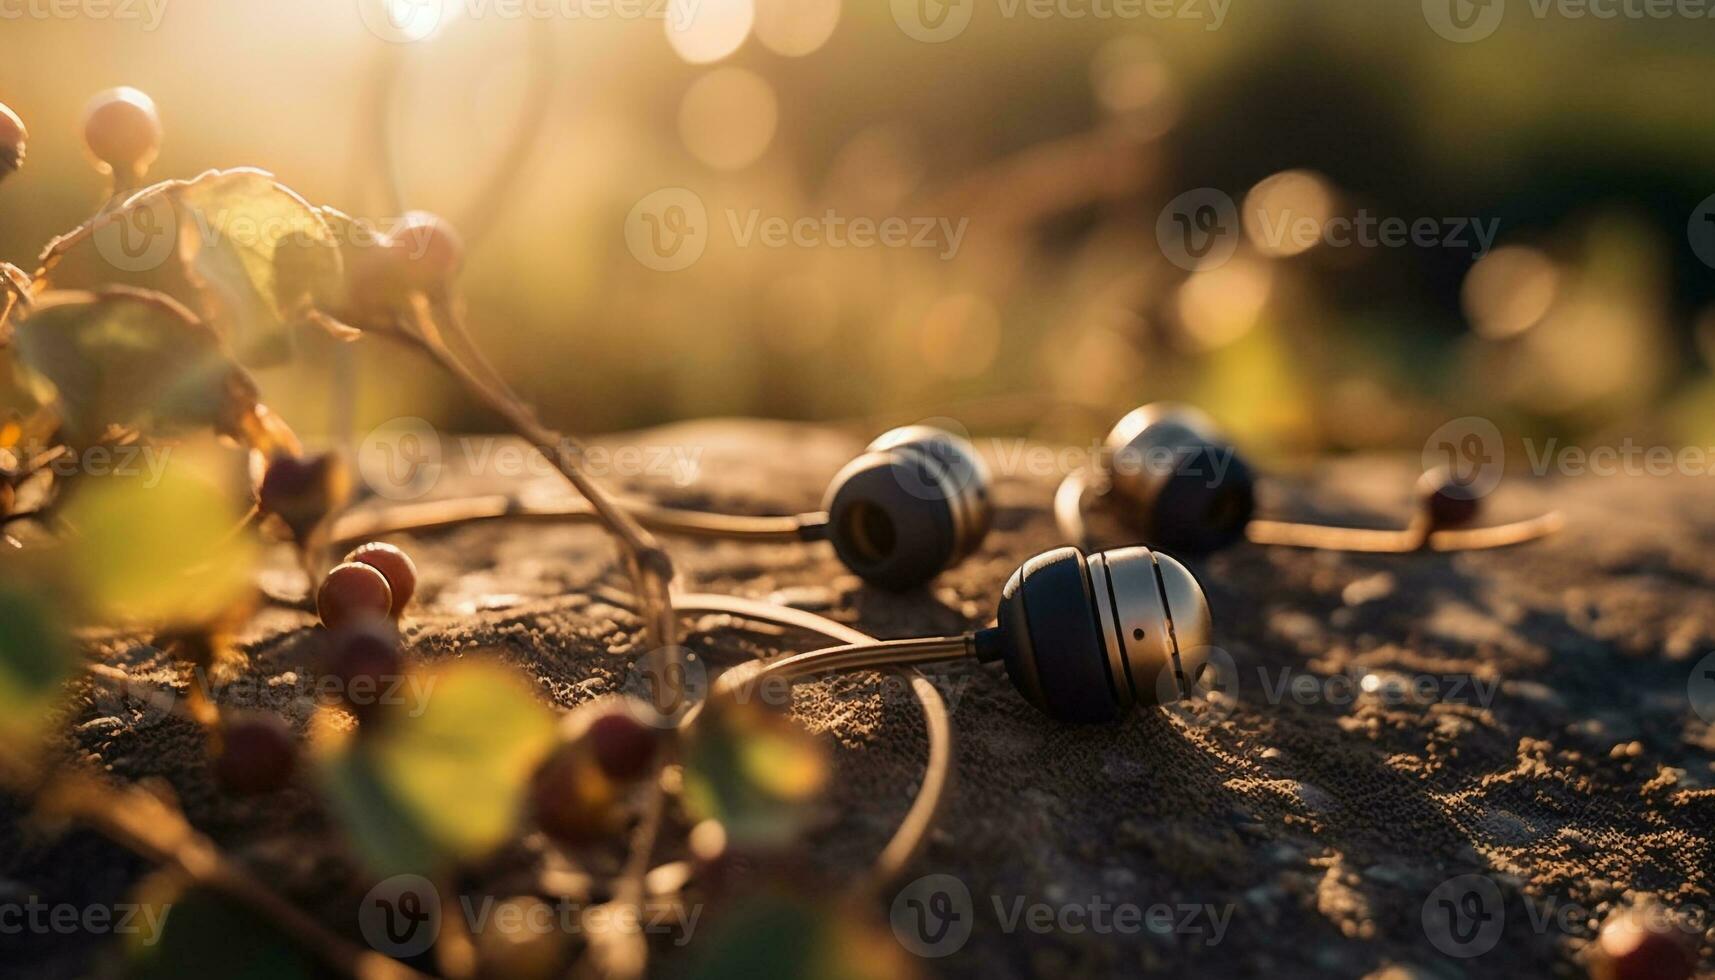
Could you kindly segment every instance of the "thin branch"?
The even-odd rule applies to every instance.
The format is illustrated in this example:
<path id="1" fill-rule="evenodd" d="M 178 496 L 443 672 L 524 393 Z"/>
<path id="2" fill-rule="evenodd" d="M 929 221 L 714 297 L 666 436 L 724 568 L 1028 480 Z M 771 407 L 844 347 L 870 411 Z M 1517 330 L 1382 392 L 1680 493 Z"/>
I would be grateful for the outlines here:
<path id="1" fill-rule="evenodd" d="M 588 500 L 596 516 L 621 545 L 640 602 L 647 635 L 654 648 L 671 651 L 677 648 L 678 624 L 673 612 L 670 590 L 673 572 L 670 558 L 653 537 L 591 477 L 583 471 L 584 447 L 573 439 L 542 424 L 528 407 L 508 393 L 495 389 L 474 374 L 441 340 L 430 304 L 420 297 L 411 306 L 419 347 L 506 422 L 515 432 L 541 449 L 579 493 Z M 441 313 L 457 317 L 457 311 L 450 305 L 442 305 Z"/>

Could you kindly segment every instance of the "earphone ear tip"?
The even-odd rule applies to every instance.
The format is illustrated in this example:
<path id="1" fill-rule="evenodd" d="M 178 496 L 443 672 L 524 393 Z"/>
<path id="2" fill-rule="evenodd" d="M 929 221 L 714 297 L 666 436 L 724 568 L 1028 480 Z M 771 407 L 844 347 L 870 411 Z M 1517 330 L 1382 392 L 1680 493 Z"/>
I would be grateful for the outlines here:
<path id="1" fill-rule="evenodd" d="M 901 592 L 924 584 L 978 547 L 989 525 L 988 473 L 969 444 L 949 433 L 923 425 L 891 430 L 836 475 L 823 504 L 828 515 L 827 536 L 844 564 L 871 584 Z"/>
<path id="2" fill-rule="evenodd" d="M 1152 527 L 1151 543 L 1176 551 L 1201 554 L 1219 550 L 1242 540 L 1255 509 L 1255 476 L 1246 462 L 1233 449 L 1206 444 L 1181 454 L 1183 462 L 1159 489 L 1149 521 Z"/>
<path id="3" fill-rule="evenodd" d="M 1212 419 L 1197 409 L 1173 403 L 1155 403 L 1131 412 L 1114 427 L 1107 439 L 1107 467 L 1111 487 L 1143 541 L 1181 552 L 1201 553 L 1220 549 L 1241 539 L 1254 512 L 1254 473 L 1238 452 L 1221 437 Z"/>

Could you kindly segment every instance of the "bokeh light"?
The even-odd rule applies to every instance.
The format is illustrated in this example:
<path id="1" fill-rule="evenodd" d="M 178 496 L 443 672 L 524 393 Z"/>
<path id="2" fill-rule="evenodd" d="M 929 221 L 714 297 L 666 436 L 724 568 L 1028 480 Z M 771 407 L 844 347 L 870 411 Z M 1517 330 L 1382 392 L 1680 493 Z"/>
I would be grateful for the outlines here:
<path id="1" fill-rule="evenodd" d="M 1257 325 L 1272 291 L 1273 270 L 1268 261 L 1241 255 L 1220 266 L 1198 272 L 1188 277 L 1178 291 L 1176 305 L 1181 338 L 1189 349 L 1208 351 L 1228 345 L 1243 337 Z"/>
<path id="2" fill-rule="evenodd" d="M 686 147 L 697 159 L 716 169 L 735 170 L 755 162 L 768 147 L 776 132 L 778 121 L 778 108 L 774 92 L 767 81 L 748 69 L 724 67 L 712 71 L 698 79 L 689 87 L 682 101 L 679 114 L 679 130 Z"/>
<path id="3" fill-rule="evenodd" d="M 1271 176 L 1256 184 L 1246 196 L 1242 212 L 1244 228 L 1251 243 L 1261 254 L 1277 257 L 1287 257 L 1303 253 L 1320 243 L 1326 228 L 1333 215 L 1335 197 L 1331 185 L 1320 175 L 1306 170 L 1289 170 Z"/>
<path id="4" fill-rule="evenodd" d="M 758 42 L 775 53 L 787 57 L 804 57 L 820 49 L 833 35 L 841 17 L 842 0 L 755 0 L 755 32 Z"/>
<path id="5" fill-rule="evenodd" d="M 755 20 L 754 0 L 669 0 L 664 23 L 669 43 L 678 55 L 691 64 L 707 64 L 723 59 L 740 48 L 751 33 Z"/>
<path id="6" fill-rule="evenodd" d="M 1521 246 L 1510 246 L 1497 249 L 1480 260 L 1467 275 L 1462 292 L 1463 307 L 1474 331 L 1485 339 L 1500 340 L 1515 336 L 1535 326 L 1548 313 L 1556 298 L 1560 278 L 1554 262 L 1538 249 Z"/>

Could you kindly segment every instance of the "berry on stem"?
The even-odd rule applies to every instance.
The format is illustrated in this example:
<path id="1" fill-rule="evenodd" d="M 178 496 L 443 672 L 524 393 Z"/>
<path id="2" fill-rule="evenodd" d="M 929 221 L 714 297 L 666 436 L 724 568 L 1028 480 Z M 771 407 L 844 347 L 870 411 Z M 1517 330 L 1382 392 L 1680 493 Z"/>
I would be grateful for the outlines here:
<path id="1" fill-rule="evenodd" d="M 270 460 L 258 492 L 258 506 L 262 512 L 277 515 L 291 531 L 295 540 L 302 542 L 344 498 L 347 492 L 347 475 L 338 457 L 330 453 L 302 456 L 279 453 Z"/>
<path id="2" fill-rule="evenodd" d="M 1446 467 L 1439 467 L 1423 474 L 1417 487 L 1420 503 L 1432 529 L 1455 529 L 1468 526 L 1476 520 L 1481 508 L 1481 500 L 1469 486 L 1458 481 Z"/>
<path id="3" fill-rule="evenodd" d="M 97 93 L 86 106 L 84 117 L 85 142 L 91 154 L 113 173 L 122 186 L 144 174 L 159 153 L 163 133 L 155 102 L 146 94 L 132 87 L 119 87 Z"/>
<path id="4" fill-rule="evenodd" d="M 345 556 L 344 561 L 348 563 L 357 562 L 374 567 L 385 577 L 391 590 L 393 603 L 389 613 L 394 619 L 399 618 L 416 591 L 417 571 L 413 561 L 405 551 L 393 545 L 380 542 L 371 542 L 353 550 Z"/>
<path id="5" fill-rule="evenodd" d="M 324 579 L 317 593 L 317 609 L 324 625 L 330 629 L 338 629 L 367 617 L 386 617 L 393 604 L 392 593 L 385 577 L 375 568 L 366 564 L 351 562 L 335 566 Z"/>
<path id="6" fill-rule="evenodd" d="M 223 718 L 218 729 L 218 748 L 214 763 L 214 774 L 220 785 L 231 792 L 248 795 L 276 791 L 287 784 L 296 768 L 298 749 L 294 736 L 286 722 L 276 714 L 259 711 L 245 711 Z"/>
<path id="7" fill-rule="evenodd" d="M 649 771 L 658 747 L 658 732 L 643 724 L 622 708 L 592 720 L 586 733 L 597 761 L 604 773 L 614 781 L 627 782 L 641 778 Z"/>
<path id="8" fill-rule="evenodd" d="M 381 699 L 404 669 L 397 632 L 391 620 L 376 616 L 363 616 L 329 633 L 319 666 L 324 675 L 335 679 L 342 701 L 364 723 L 374 717 L 381 705 Z"/>
<path id="9" fill-rule="evenodd" d="M 16 170 L 23 164 L 28 136 L 27 131 L 20 117 L 5 104 L 0 103 L 0 181 Z"/>
<path id="10" fill-rule="evenodd" d="M 573 845 L 586 844 L 616 833 L 622 828 L 625 817 L 620 804 L 620 787 L 604 773 L 586 739 L 576 739 L 560 743 L 538 768 L 532 779 L 530 794 L 531 808 L 536 821 L 543 831 L 560 842 Z"/>

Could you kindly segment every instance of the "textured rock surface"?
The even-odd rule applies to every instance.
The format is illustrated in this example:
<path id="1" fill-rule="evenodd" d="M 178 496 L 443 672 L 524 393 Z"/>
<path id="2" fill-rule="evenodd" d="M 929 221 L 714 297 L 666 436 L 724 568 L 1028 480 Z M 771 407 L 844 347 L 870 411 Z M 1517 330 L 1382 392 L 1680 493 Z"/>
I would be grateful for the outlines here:
<path id="1" fill-rule="evenodd" d="M 1649 898 L 1703 917 L 1694 939 L 1706 972 L 1714 968 L 1715 724 L 1695 710 L 1692 669 L 1715 649 L 1715 502 L 1704 480 L 1593 480 L 1506 484 L 1492 500 L 1492 520 L 1530 514 L 1553 502 L 1567 512 L 1571 528 L 1553 540 L 1508 551 L 1465 555 L 1355 556 L 1245 547 L 1190 563 L 1207 588 L 1237 685 L 1194 710 L 1145 712 L 1115 727 L 1075 729 L 1046 722 L 988 668 L 960 665 L 932 672 L 953 708 L 957 770 L 949 806 L 910 875 L 953 874 L 970 890 L 973 933 L 960 951 L 924 966 L 958 975 L 1132 975 L 1143 969 L 1239 976 L 1576 976 L 1593 926 L 1615 906 Z M 620 584 L 606 540 L 591 528 L 482 525 L 406 541 L 423 577 L 407 636 L 413 655 L 434 659 L 490 647 L 537 678 L 543 695 L 565 705 L 617 688 L 640 648 L 633 618 L 588 591 Z M 999 474 L 997 526 L 980 553 L 923 593 L 900 596 L 864 589 L 820 546 L 671 542 L 684 587 L 801 603 L 886 638 L 958 630 L 986 621 L 1003 580 L 1022 559 L 1058 543 L 1047 509 L 1053 477 Z M 174 787 L 194 821 L 283 889 L 355 934 L 332 910 L 353 907 L 367 886 L 330 845 L 325 816 L 301 792 L 236 803 L 216 793 L 195 733 L 137 701 L 102 697 L 81 706 L 67 750 L 126 778 L 162 777 Z M 836 747 L 839 778 L 815 844 L 818 864 L 833 873 L 855 874 L 885 842 L 919 782 L 925 742 L 913 703 L 860 676 L 801 688 L 800 713 Z M 825 482 L 862 441 L 830 430 L 730 421 L 651 431 L 609 443 L 699 448 L 700 476 L 686 488 L 656 476 L 627 482 L 670 504 L 781 514 L 817 507 Z M 54 839 L 23 827 L 11 803 L 0 826 L 0 892 L 74 902 L 117 902 L 142 865 L 84 832 Z M 1388 525 L 1403 519 L 1415 473 L 1405 461 L 1358 460 L 1268 482 L 1263 510 Z M 307 614 L 277 606 L 259 615 L 251 636 L 255 700 L 302 722 Z M 1484 874 L 1501 898 L 1499 941 L 1483 956 L 1448 959 L 1423 919 L 1445 880 Z M 1005 926 L 1019 904 L 1088 907 L 1096 897 L 1109 906 L 1174 907 L 1170 926 L 1111 933 Z M 87 967 L 90 937 L 1 937 L 10 966 L 51 976 Z M 702 617 L 693 638 L 715 661 L 805 644 L 801 638 L 741 631 L 723 617 Z M 166 676 L 150 651 L 113 639 L 101 653 L 142 680 Z M 292 576 L 283 564 L 273 585 L 290 592 Z M 449 476 L 437 493 L 474 485 Z"/>

